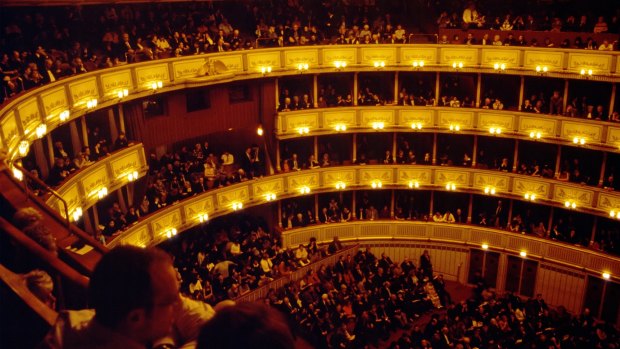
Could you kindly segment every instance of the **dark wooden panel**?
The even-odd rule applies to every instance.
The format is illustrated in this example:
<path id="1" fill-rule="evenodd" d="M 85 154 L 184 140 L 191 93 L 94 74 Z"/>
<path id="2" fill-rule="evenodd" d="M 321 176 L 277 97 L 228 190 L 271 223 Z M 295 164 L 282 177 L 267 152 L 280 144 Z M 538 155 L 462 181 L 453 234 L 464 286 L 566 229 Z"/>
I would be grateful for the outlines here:
<path id="1" fill-rule="evenodd" d="M 499 263 L 500 254 L 495 252 L 486 252 L 486 256 L 484 272 L 484 277 L 488 287 L 496 288 Z"/>
<path id="2" fill-rule="evenodd" d="M 476 278 L 476 272 L 482 272 L 483 265 L 484 253 L 482 250 L 474 249 L 470 249 L 470 255 L 468 279 L 468 283 L 473 284 Z"/>
<path id="3" fill-rule="evenodd" d="M 592 316 L 598 317 L 599 313 L 599 308 L 600 304 L 603 294 L 603 290 L 604 280 L 595 277 L 588 276 L 584 303 L 584 308 L 589 308 Z"/>
<path id="4" fill-rule="evenodd" d="M 520 294 L 525 296 L 532 297 L 534 296 L 535 285 L 537 273 L 538 261 L 526 260 L 524 262 L 521 283 L 521 287 Z"/>
<path id="5" fill-rule="evenodd" d="M 518 257 L 512 256 L 508 256 L 507 265 L 507 269 L 505 287 L 506 291 L 518 292 L 520 282 L 521 268 L 522 259 Z"/>

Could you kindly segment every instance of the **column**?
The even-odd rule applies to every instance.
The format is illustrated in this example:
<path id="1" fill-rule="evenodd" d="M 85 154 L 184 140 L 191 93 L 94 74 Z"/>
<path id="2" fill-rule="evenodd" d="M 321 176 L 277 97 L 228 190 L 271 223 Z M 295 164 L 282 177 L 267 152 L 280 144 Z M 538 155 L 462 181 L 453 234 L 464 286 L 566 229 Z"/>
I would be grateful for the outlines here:
<path id="1" fill-rule="evenodd" d="M 434 106 L 437 106 L 440 99 L 440 73 L 436 71 L 435 93 L 435 101 Z"/>
<path id="2" fill-rule="evenodd" d="M 399 73 L 397 70 L 395 73 L 394 92 L 394 104 L 398 104 L 399 100 L 398 98 L 399 96 Z"/>
<path id="3" fill-rule="evenodd" d="M 35 161 L 36 165 L 40 168 L 41 173 L 39 175 L 41 179 L 47 178 L 49 171 L 49 165 L 47 157 L 45 155 L 45 151 L 43 143 L 43 139 L 41 139 L 32 143 L 30 151 L 34 152 Z"/>
<path id="4" fill-rule="evenodd" d="M 352 95 L 353 101 L 353 105 L 356 106 L 358 105 L 358 82 L 358 72 L 356 72 L 354 73 L 353 92 L 353 97 Z"/>
<path id="5" fill-rule="evenodd" d="M 612 90 L 610 104 L 609 110 L 608 114 L 611 115 L 614 110 L 615 104 L 616 92 L 617 88 L 617 84 L 613 82 L 612 86 Z"/>
<path id="6" fill-rule="evenodd" d="M 314 107 L 317 108 L 318 106 L 318 74 L 314 74 L 313 79 L 313 99 Z"/>
<path id="7" fill-rule="evenodd" d="M 108 119 L 109 123 L 110 131 L 111 142 L 114 143 L 117 138 L 119 133 L 117 127 L 115 120 L 114 109 L 110 107 L 107 111 L 108 115 Z"/>
<path id="8" fill-rule="evenodd" d="M 507 222 L 507 224 L 511 224 L 510 223 L 512 219 L 513 208 L 514 200 L 510 199 L 509 206 Z M 505 227 L 500 227 L 501 229 L 505 229 Z"/>
<path id="9" fill-rule="evenodd" d="M 76 154 L 81 151 L 82 145 L 81 144 L 76 120 L 75 119 L 71 121 L 70 120 L 69 124 L 71 143 L 73 154 Z"/>
<path id="10" fill-rule="evenodd" d="M 126 204 L 126 201 L 123 195 L 123 191 L 121 190 L 117 190 L 116 193 L 118 202 L 120 207 L 123 212 L 127 212 L 128 208 Z"/>
<path id="11" fill-rule="evenodd" d="M 280 147 L 279 145 L 280 141 L 276 139 L 276 166 L 277 172 L 281 172 L 281 162 Z"/>
<path id="12" fill-rule="evenodd" d="M 80 118 L 82 137 L 84 146 L 89 146 L 88 128 L 85 116 L 84 115 Z"/>
<path id="13" fill-rule="evenodd" d="M 352 154 L 352 158 L 351 158 L 353 163 L 357 162 L 356 161 L 357 149 L 357 133 L 354 133 L 353 136 Z"/>
<path id="14" fill-rule="evenodd" d="M 133 207 L 134 203 L 133 201 L 134 197 L 134 186 L 133 182 L 131 183 L 129 183 L 125 186 L 127 198 L 127 206 L 129 207 Z"/>
<path id="15" fill-rule="evenodd" d="M 520 81 L 520 90 L 519 95 L 518 110 L 520 111 L 522 110 L 522 106 L 524 102 L 524 89 L 525 77 L 523 76 L 521 76 Z"/>
<path id="16" fill-rule="evenodd" d="M 432 221 L 433 214 L 434 208 L 434 196 L 435 190 L 432 190 L 431 193 L 429 208 L 429 221 Z"/>
<path id="17" fill-rule="evenodd" d="M 318 147 L 318 136 L 314 136 L 313 143 L 313 150 L 315 159 L 318 163 L 319 160 Z"/>
<path id="18" fill-rule="evenodd" d="M 563 108 L 561 112 L 562 115 L 566 109 L 568 103 L 569 91 L 569 80 L 567 79 L 565 79 L 564 89 L 563 96 Z"/>
<path id="19" fill-rule="evenodd" d="M 93 226 L 96 232 L 98 232 L 100 223 L 98 213 L 97 204 L 94 204 L 91 208 L 93 216 Z"/>
<path id="20" fill-rule="evenodd" d="M 96 228 L 92 223 L 90 211 L 92 211 L 92 208 L 83 213 L 83 217 L 82 215 L 84 227 L 86 232 L 91 233 L 92 237 L 96 239 Z"/>
<path id="21" fill-rule="evenodd" d="M 472 222 L 473 206 L 473 194 L 470 194 L 468 207 L 467 222 L 469 224 L 473 223 Z"/>
<path id="22" fill-rule="evenodd" d="M 351 207 L 352 219 L 356 219 L 357 215 L 356 214 L 356 195 L 357 191 L 355 190 L 353 191 L 352 192 L 352 205 Z"/>
<path id="23" fill-rule="evenodd" d="M 314 202 L 315 220 L 318 224 L 319 220 L 319 203 L 318 194 L 315 194 L 314 197 Z"/>
<path id="24" fill-rule="evenodd" d="M 283 228 L 282 215 L 282 200 L 278 200 L 277 203 L 277 209 L 278 219 L 277 217 L 278 226 L 281 228 Z"/>
<path id="25" fill-rule="evenodd" d="M 478 136 L 476 135 L 474 135 L 474 141 L 472 159 L 472 167 L 475 168 L 477 164 L 477 154 L 478 140 Z"/>
<path id="26" fill-rule="evenodd" d="M 392 156 L 395 160 L 397 153 L 398 146 L 397 143 L 397 134 L 395 131 L 393 134 L 392 151 Z"/>
<path id="27" fill-rule="evenodd" d="M 392 189 L 391 194 L 391 198 L 390 213 L 390 217 L 393 219 L 395 215 L 394 213 L 395 211 L 395 191 L 396 190 Z"/>
<path id="28" fill-rule="evenodd" d="M 605 177 L 606 165 L 608 154 L 607 152 L 604 152 L 600 171 L 600 174 L 598 186 L 601 187 L 603 186 Z"/>
<path id="29" fill-rule="evenodd" d="M 478 73 L 477 76 L 476 96 L 475 104 L 476 108 L 479 108 L 480 106 L 481 92 L 481 77 L 482 77 L 481 73 Z"/>
<path id="30" fill-rule="evenodd" d="M 591 236 L 590 241 L 588 246 L 590 246 L 594 243 L 596 236 L 598 221 L 599 217 L 595 215 L 593 225 L 592 224 Z"/>
<path id="31" fill-rule="evenodd" d="M 437 161 L 436 162 L 437 148 L 437 133 L 434 133 L 433 136 L 433 142 L 432 159 L 432 165 L 436 165 Z"/>
<path id="32" fill-rule="evenodd" d="M 48 159 L 50 164 L 50 168 L 54 166 L 54 162 L 55 158 L 54 155 L 53 140 L 51 136 L 51 133 L 48 132 L 46 136 L 48 148 L 47 150 L 48 152 Z"/>
<path id="33" fill-rule="evenodd" d="M 520 140 L 516 139 L 515 140 L 514 159 L 512 168 L 512 172 L 515 173 L 517 172 L 518 166 L 519 145 L 519 141 Z"/>
<path id="34" fill-rule="evenodd" d="M 275 88 L 275 102 L 277 111 L 280 105 L 279 94 L 279 78 L 275 78 L 274 80 Z"/>
<path id="35" fill-rule="evenodd" d="M 559 177 L 561 168 L 561 145 L 558 145 L 558 148 L 556 160 L 555 172 L 554 177 L 557 178 Z"/>
<path id="36" fill-rule="evenodd" d="M 552 206 L 550 207 L 550 211 L 547 228 L 548 233 L 550 233 L 553 227 L 554 208 L 553 206 Z"/>
<path id="37" fill-rule="evenodd" d="M 122 104 L 118 104 L 119 128 L 121 133 L 126 133 L 124 117 L 124 111 L 123 106 Z"/>

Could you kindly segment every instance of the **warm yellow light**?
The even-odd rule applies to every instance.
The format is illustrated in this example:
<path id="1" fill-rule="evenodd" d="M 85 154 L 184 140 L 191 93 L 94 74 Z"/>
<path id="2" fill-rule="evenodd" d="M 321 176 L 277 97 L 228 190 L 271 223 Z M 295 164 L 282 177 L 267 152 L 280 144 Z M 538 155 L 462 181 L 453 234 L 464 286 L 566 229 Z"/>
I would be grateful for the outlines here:
<path id="1" fill-rule="evenodd" d="M 414 68 L 423 68 L 425 64 L 425 62 L 423 61 L 413 61 L 413 63 L 412 63 Z"/>
<path id="2" fill-rule="evenodd" d="M 301 128 L 297 128 L 299 129 L 297 130 L 300 135 L 307 134 L 309 133 L 309 127 L 299 127 Z"/>
<path id="3" fill-rule="evenodd" d="M 412 123 L 411 126 L 412 129 L 416 129 L 421 130 L 423 126 L 421 122 L 416 122 L 418 123 Z"/>
<path id="4" fill-rule="evenodd" d="M 384 68 L 385 66 L 385 62 L 383 61 L 375 61 L 373 64 L 375 68 Z"/>
<path id="5" fill-rule="evenodd" d="M 209 219 L 209 215 L 206 213 L 202 213 L 198 215 L 198 219 L 200 223 L 203 223 L 208 221 Z"/>
<path id="6" fill-rule="evenodd" d="M 139 175 L 138 171 L 135 171 L 128 173 L 127 176 L 128 181 L 132 182 L 138 179 Z"/>
<path id="7" fill-rule="evenodd" d="M 99 199 L 103 199 L 102 198 L 108 195 L 108 191 L 107 187 L 103 187 L 97 191 L 97 195 Z"/>
<path id="8" fill-rule="evenodd" d="M 297 66 L 297 70 L 301 71 L 308 70 L 309 68 L 309 64 L 307 63 L 298 63 Z"/>
<path id="9" fill-rule="evenodd" d="M 35 131 L 36 137 L 40 139 L 41 138 L 46 134 L 47 130 L 47 125 L 43 123 L 36 127 Z"/>
<path id="10" fill-rule="evenodd" d="M 460 131 L 460 125 L 456 124 L 450 124 L 449 129 L 452 131 Z"/>
<path id="11" fill-rule="evenodd" d="M 18 181 L 22 181 L 24 176 L 23 172 L 20 170 L 14 167 L 13 166 L 12 171 L 14 178 L 18 180 Z"/>
<path id="12" fill-rule="evenodd" d="M 489 247 L 489 245 L 485 243 L 481 245 L 482 249 L 487 250 Z"/>
<path id="13" fill-rule="evenodd" d="M 409 183 L 408 184 L 410 188 L 419 188 L 419 182 L 417 181 L 409 181 Z"/>
<path id="14" fill-rule="evenodd" d="M 29 144 L 28 142 L 24 140 L 25 141 L 21 141 L 18 146 L 18 152 L 20 156 L 25 156 L 28 154 L 29 148 Z"/>
<path id="15" fill-rule="evenodd" d="M 264 131 L 262 127 L 263 126 L 259 126 L 257 129 L 257 133 L 259 136 L 263 136 L 264 132 Z"/>
<path id="16" fill-rule="evenodd" d="M 276 199 L 276 194 L 274 193 L 267 193 L 265 196 L 266 201 L 272 201 Z"/>
<path id="17" fill-rule="evenodd" d="M 59 118 L 61 122 L 63 122 L 69 119 L 70 114 L 69 110 L 64 110 L 59 114 Z"/>
<path id="18" fill-rule="evenodd" d="M 376 180 L 371 182 L 371 186 L 373 189 L 377 189 L 382 188 L 382 182 L 380 180 Z"/>
<path id="19" fill-rule="evenodd" d="M 347 64 L 347 62 L 345 61 L 334 61 L 334 66 L 338 69 L 342 68 L 346 68 Z"/>
<path id="20" fill-rule="evenodd" d="M 604 272 L 603 274 L 602 272 L 602 276 L 605 280 L 609 280 L 611 276 L 610 273 L 606 272 Z"/>
<path id="21" fill-rule="evenodd" d="M 450 182 L 445 185 L 446 190 L 451 191 L 452 191 L 456 190 L 456 186 L 455 183 L 452 183 Z"/>
<path id="22" fill-rule="evenodd" d="M 177 231 L 176 228 L 170 228 L 165 231 L 164 232 L 167 238 L 172 238 L 172 237 L 177 235 Z"/>
<path id="23" fill-rule="evenodd" d="M 334 127 L 335 130 L 338 131 L 346 131 L 347 129 L 347 125 L 343 124 L 336 124 Z"/>
<path id="24" fill-rule="evenodd" d="M 376 130 L 383 129 L 385 125 L 385 123 L 380 121 L 376 122 L 372 122 L 372 128 Z"/>
<path id="25" fill-rule="evenodd" d="M 531 131 L 529 135 L 530 138 L 534 138 L 539 139 L 541 138 L 542 134 L 541 132 L 533 131 Z"/>
<path id="26" fill-rule="evenodd" d="M 341 181 L 340 181 L 336 183 L 335 186 L 336 189 L 341 190 L 346 188 L 346 183 L 345 183 Z"/>
<path id="27" fill-rule="evenodd" d="M 524 258 L 527 256 L 527 252 L 525 251 L 520 251 L 520 256 Z"/>
<path id="28" fill-rule="evenodd" d="M 496 194 L 496 190 L 495 187 L 490 186 L 486 186 L 484 190 L 485 194 L 489 194 L 494 195 Z"/>
<path id="29" fill-rule="evenodd" d="M 72 217 L 74 221 L 77 221 L 82 217 L 83 213 L 83 212 L 81 207 L 78 207 L 74 209 L 72 213 Z"/>
<path id="30" fill-rule="evenodd" d="M 311 190 L 310 189 L 308 186 L 303 186 L 299 188 L 299 192 L 302 194 L 309 194 Z"/>
<path id="31" fill-rule="evenodd" d="M 237 210 L 239 210 L 243 208 L 243 204 L 240 202 L 233 202 L 232 205 L 232 209 L 236 211 Z"/>
<path id="32" fill-rule="evenodd" d="M 96 99 L 89 99 L 91 100 L 87 100 L 86 103 L 87 109 L 91 109 L 97 107 L 98 103 L 98 100 Z"/>
<path id="33" fill-rule="evenodd" d="M 497 135 L 501 134 L 502 131 L 501 128 L 495 127 L 491 127 L 489 130 L 489 131 L 491 134 L 495 134 Z"/>

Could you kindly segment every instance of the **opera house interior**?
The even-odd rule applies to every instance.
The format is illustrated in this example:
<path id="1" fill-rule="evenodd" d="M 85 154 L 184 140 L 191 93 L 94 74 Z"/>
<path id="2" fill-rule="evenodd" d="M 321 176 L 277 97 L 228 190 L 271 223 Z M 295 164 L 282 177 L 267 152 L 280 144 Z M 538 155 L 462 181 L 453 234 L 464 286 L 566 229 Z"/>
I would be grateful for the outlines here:
<path id="1" fill-rule="evenodd" d="M 620 23 L 620 3 L 547 0 L 433 0 L 238 0 L 198 1 L 1 0 L 0 78 L 0 347 L 7 348 L 455 348 L 620 348 Z"/>

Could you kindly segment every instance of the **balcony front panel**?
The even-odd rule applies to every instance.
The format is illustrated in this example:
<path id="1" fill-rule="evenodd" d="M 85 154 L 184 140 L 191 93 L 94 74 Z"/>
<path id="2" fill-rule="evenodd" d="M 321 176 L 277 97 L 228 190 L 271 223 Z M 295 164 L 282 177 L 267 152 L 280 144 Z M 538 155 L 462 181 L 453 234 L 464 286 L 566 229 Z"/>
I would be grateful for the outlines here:
<path id="1" fill-rule="evenodd" d="M 262 204 L 272 200 L 267 194 L 275 194 L 277 199 L 296 197 L 322 192 L 330 192 L 341 190 L 343 182 L 346 190 L 371 190 L 374 182 L 375 190 L 390 189 L 413 190 L 446 190 L 446 183 L 454 184 L 457 192 L 463 192 L 484 195 L 486 186 L 491 185 L 496 188 L 496 196 L 522 200 L 526 194 L 536 194 L 536 202 L 564 208 L 566 201 L 576 201 L 575 210 L 608 217 L 610 210 L 620 211 L 620 194 L 593 187 L 589 187 L 547 179 L 502 172 L 467 168 L 414 165 L 365 165 L 318 168 L 311 170 L 289 172 L 240 183 L 230 186 L 209 191 L 167 207 L 143 219 L 123 233 L 120 237 L 111 242 L 111 247 L 121 244 L 146 245 L 158 244 L 165 239 L 168 230 L 175 229 L 179 232 L 201 224 L 201 217 L 205 214 L 212 218 L 233 212 L 238 209 Z M 452 226 L 444 226 L 443 234 L 446 238 L 465 239 L 481 242 L 475 233 L 470 237 L 458 235 L 460 232 L 451 231 Z M 415 231 L 405 228 L 389 233 L 395 236 L 409 236 L 426 237 L 423 231 Z M 515 249 L 519 248 L 518 243 L 504 242 Z M 418 189 L 412 189 L 412 183 L 418 181 Z M 494 237 L 482 234 L 490 243 Z M 536 253 L 542 253 L 538 247 L 530 247 Z M 148 236 L 151 240 L 145 241 Z"/>
<path id="2" fill-rule="evenodd" d="M 585 52 L 581 50 L 566 50 L 511 46 L 507 47 L 416 45 L 382 45 L 370 47 L 361 46 L 336 46 L 292 47 L 218 53 L 145 62 L 94 71 L 55 82 L 28 92 L 6 104 L 0 112 L 1 148 L 6 150 L 10 158 L 16 155 L 18 144 L 22 141 L 30 142 L 36 138 L 34 130 L 40 123 L 46 123 L 49 132 L 61 124 L 97 109 L 104 108 L 126 101 L 145 97 L 157 93 L 246 79 L 254 79 L 266 74 L 272 76 L 298 75 L 297 64 L 309 64 L 308 73 L 326 73 L 340 71 L 411 71 L 413 61 L 425 60 L 424 71 L 454 71 L 452 64 L 457 61 L 464 63 L 463 71 L 471 72 L 492 73 L 494 64 L 503 63 L 508 66 L 505 74 L 536 75 L 535 66 L 546 65 L 549 69 L 547 76 L 580 79 L 580 69 L 592 69 L 594 74 L 592 80 L 615 82 L 619 80 L 620 56 L 619 52 Z M 606 123 L 599 123 L 603 128 L 601 138 L 609 141 L 613 137 L 605 131 Z M 346 67 L 335 68 L 336 61 L 347 63 Z M 376 62 L 382 62 L 386 67 L 375 68 Z M 440 126 L 439 120 L 435 115 L 435 125 Z M 396 118 L 394 123 L 402 126 Z M 323 129 L 330 126 L 322 123 Z"/>
<path id="3" fill-rule="evenodd" d="M 69 213 L 75 212 L 76 209 L 85 210 L 93 205 L 100 199 L 99 194 L 112 192 L 143 176 L 147 173 L 148 167 L 142 143 L 131 145 L 127 148 L 113 153 L 109 156 L 98 161 L 74 174 L 59 186 L 56 190 L 67 203 Z M 46 202 L 48 206 L 58 210 L 63 217 L 65 213 L 63 205 L 61 201 L 52 195 Z"/>

